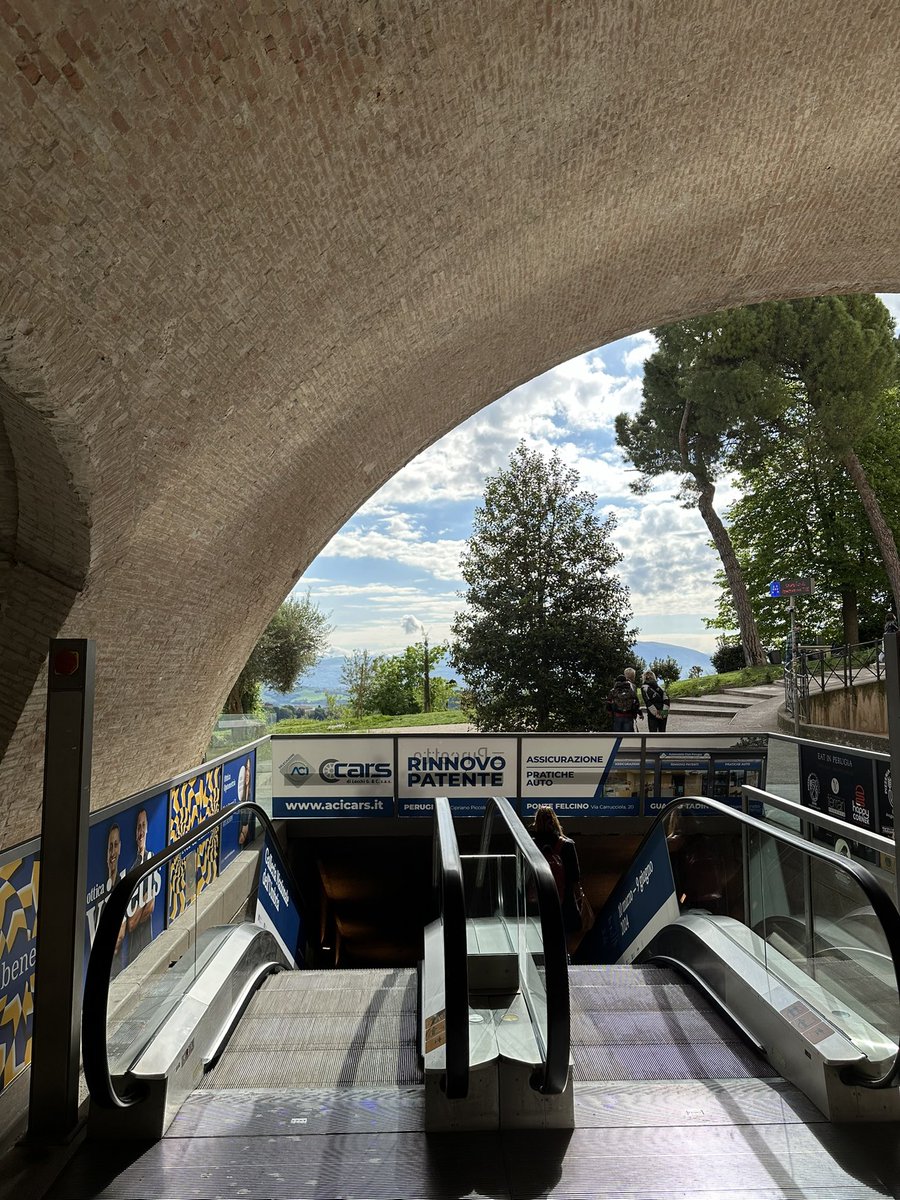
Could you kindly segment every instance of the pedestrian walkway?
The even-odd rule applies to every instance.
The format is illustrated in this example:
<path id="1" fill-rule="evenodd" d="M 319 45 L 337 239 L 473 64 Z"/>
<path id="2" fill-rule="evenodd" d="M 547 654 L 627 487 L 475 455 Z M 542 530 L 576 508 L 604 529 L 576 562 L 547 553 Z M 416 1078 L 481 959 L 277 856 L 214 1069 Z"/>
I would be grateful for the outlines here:
<path id="1" fill-rule="evenodd" d="M 784 702 L 784 692 L 780 682 L 740 688 L 727 689 L 722 692 L 695 698 L 676 698 L 672 703 L 666 732 L 689 733 L 721 733 L 778 732 L 777 712 Z M 409 727 L 378 728 L 379 734 L 464 734 L 477 732 L 477 726 L 459 723 L 455 724 Z M 645 719 L 637 723 L 637 733 L 648 733 Z"/>
<path id="2" fill-rule="evenodd" d="M 693 732 L 740 733 L 763 732 L 778 732 L 777 714 L 784 701 L 783 687 L 778 683 L 728 689 L 720 693 L 696 698 L 676 698 L 671 707 L 666 732 L 688 733 Z"/>

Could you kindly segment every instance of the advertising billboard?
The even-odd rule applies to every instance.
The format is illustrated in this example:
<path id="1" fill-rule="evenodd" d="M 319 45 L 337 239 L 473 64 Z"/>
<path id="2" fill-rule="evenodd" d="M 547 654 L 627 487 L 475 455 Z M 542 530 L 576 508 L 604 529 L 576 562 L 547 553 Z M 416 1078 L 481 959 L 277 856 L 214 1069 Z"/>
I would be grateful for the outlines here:
<path id="1" fill-rule="evenodd" d="M 875 802 L 873 760 L 842 749 L 800 745 L 801 800 L 806 806 L 861 828 L 877 831 L 877 817 Z"/>
<path id="2" fill-rule="evenodd" d="M 309 818 L 392 816 L 393 811 L 394 777 L 394 743 L 391 737 L 362 738 L 320 737 L 314 735 L 296 738 L 272 738 L 272 812 L 274 817 Z"/>
<path id="3" fill-rule="evenodd" d="M 710 754 L 701 753 L 695 749 L 660 752 L 654 758 L 658 763 L 658 780 L 652 786 L 648 785 L 645 803 L 645 815 L 655 815 L 675 798 L 685 797 L 708 795 Z M 699 811 L 704 811 L 700 803 L 695 806 L 686 805 L 685 810 L 690 811 L 692 807 Z"/>
<path id="4" fill-rule="evenodd" d="M 260 871 L 255 918 L 256 924 L 268 929 L 276 939 L 289 960 L 299 966 L 303 965 L 303 932 L 302 921 L 296 900 L 289 886 L 278 848 L 267 831 L 260 860 Z"/>
<path id="5" fill-rule="evenodd" d="M 167 847 L 168 791 L 155 796 L 140 801 L 108 818 L 100 820 L 90 826 L 88 837 L 88 850 L 84 968 L 86 973 L 88 959 L 102 911 L 114 886 L 123 876 L 127 877 Z M 132 896 L 120 931 L 112 966 L 112 977 L 118 975 L 166 927 L 165 885 L 168 870 L 164 865 L 146 877 Z"/>
<path id="6" fill-rule="evenodd" d="M 196 896 L 217 877 L 220 829 L 216 830 L 173 860 L 169 870 L 169 919 L 174 920 L 190 906 Z M 222 784 L 221 765 L 198 773 L 169 790 L 169 844 L 173 843 L 220 809 Z"/>
<path id="7" fill-rule="evenodd" d="M 643 844 L 638 855 L 614 888 L 593 928 L 583 941 L 580 950 L 589 961 L 630 963 L 638 956 L 660 929 L 679 916 L 680 912 L 664 829 L 660 824 Z"/>
<path id="8" fill-rule="evenodd" d="M 434 796 L 447 795 L 453 814 L 462 817 L 483 815 L 486 799 L 493 795 L 515 796 L 517 784 L 517 738 L 487 734 L 456 734 L 429 733 L 416 736 L 397 737 L 398 757 L 398 815 L 422 817 L 432 814 Z"/>
<path id="9" fill-rule="evenodd" d="M 0 1061 L 0 1091 L 8 1086 L 31 1059 L 32 1022 L 36 949 L 39 875 L 40 870 L 39 849 L 28 852 L 0 863 L 0 899 L 2 903 L 2 924 L 0 928 Z"/>
<path id="10" fill-rule="evenodd" d="M 878 807 L 878 832 L 884 836 L 894 838 L 894 815 L 891 770 L 890 761 L 876 760 Z"/>
<path id="11" fill-rule="evenodd" d="M 251 802 L 255 800 L 256 754 L 255 748 L 222 764 L 222 809 L 240 802 Z M 220 873 L 234 860 L 243 848 L 251 843 L 256 835 L 256 820 L 254 812 L 246 810 L 225 821 L 220 827 L 219 869 Z"/>
<path id="12" fill-rule="evenodd" d="M 520 809 L 522 817 L 531 817 L 539 805 L 549 805 L 562 816 L 630 816 L 639 814 L 641 757 L 639 748 L 632 742 L 623 749 L 622 738 L 610 734 L 586 737 L 545 736 L 539 739 L 523 739 L 518 794 L 521 799 Z"/>

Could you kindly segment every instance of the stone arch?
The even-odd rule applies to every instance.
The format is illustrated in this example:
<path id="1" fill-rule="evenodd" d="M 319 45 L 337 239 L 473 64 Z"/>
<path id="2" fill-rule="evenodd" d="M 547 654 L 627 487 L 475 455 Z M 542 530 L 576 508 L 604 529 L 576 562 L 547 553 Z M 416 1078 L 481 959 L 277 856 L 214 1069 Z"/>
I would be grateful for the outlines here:
<path id="1" fill-rule="evenodd" d="M 53 411 L 41 371 L 33 364 L 27 324 L 0 326 L 0 659 L 3 663 L 4 686 L 0 692 L 0 757 L 7 751 L 17 726 L 21 724 L 19 754 L 40 755 L 43 738 L 43 690 L 36 686 L 44 668 L 47 640 L 58 634 L 88 574 L 90 549 L 90 532 L 86 505 L 75 482 L 72 461 L 79 444 L 70 423 Z M 26 706 L 33 710 L 33 720 L 22 721 Z"/>
<path id="2" fill-rule="evenodd" d="M 35 679 L 0 767 L 6 841 L 35 832 L 41 785 L 39 665 L 51 630 L 96 639 L 98 662 L 92 801 L 99 807 L 197 762 L 216 711 L 267 619 L 316 553 L 362 501 L 415 454 L 479 408 L 555 363 L 641 328 L 735 303 L 826 292 L 898 289 L 900 164 L 889 134 L 898 125 L 896 7 L 872 0 L 807 4 L 620 0 L 474 6 L 470 0 L 310 0 L 303 5 L 211 0 L 206 5 L 6 1 L 0 8 L 0 172 L 0 329 L 39 371 L 31 377 L 14 354 L 2 398 L 3 574 L 53 591 L 34 628 L 27 586 L 5 594 L 4 645 L 20 656 L 6 727 Z"/>

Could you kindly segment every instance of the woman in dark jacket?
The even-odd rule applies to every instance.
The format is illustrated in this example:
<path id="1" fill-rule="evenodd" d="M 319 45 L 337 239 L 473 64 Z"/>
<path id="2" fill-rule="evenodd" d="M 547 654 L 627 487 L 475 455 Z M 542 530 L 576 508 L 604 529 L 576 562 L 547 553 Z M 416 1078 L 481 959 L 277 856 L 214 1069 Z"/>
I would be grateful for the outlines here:
<path id="1" fill-rule="evenodd" d="M 570 952 L 573 950 L 572 935 L 580 935 L 583 928 L 582 910 L 578 901 L 584 902 L 579 861 L 574 841 L 564 835 L 559 819 L 553 809 L 548 806 L 540 806 L 535 813 L 531 831 L 533 839 L 548 861 L 556 883 Z"/>
<path id="2" fill-rule="evenodd" d="M 646 670 L 643 675 L 641 689 L 641 699 L 647 710 L 648 724 L 648 732 L 666 732 L 668 705 L 664 687 L 652 670 Z"/>

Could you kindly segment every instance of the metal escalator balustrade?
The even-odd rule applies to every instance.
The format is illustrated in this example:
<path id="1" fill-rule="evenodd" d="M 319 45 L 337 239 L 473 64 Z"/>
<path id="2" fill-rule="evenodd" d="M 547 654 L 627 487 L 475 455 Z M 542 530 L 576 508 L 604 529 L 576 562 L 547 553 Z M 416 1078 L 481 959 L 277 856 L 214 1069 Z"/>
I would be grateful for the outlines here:
<path id="1" fill-rule="evenodd" d="M 890 898 L 866 868 L 747 814 L 702 797 L 683 797 L 663 809 L 579 950 L 580 962 L 671 962 L 701 985 L 766 1053 L 776 1070 L 797 1082 L 834 1119 L 848 1119 L 847 1103 L 857 1118 L 900 1112 L 897 1087 L 900 1061 L 900 916 Z M 860 1099 L 859 1093 L 882 1091 L 888 1096 L 884 1101 Z"/>
<path id="2" fill-rule="evenodd" d="M 535 1089 L 545 1095 L 560 1095 L 570 1084 L 569 1007 L 569 985 L 565 934 L 557 889 L 550 867 L 508 800 L 502 797 L 491 797 L 487 803 L 481 837 L 480 855 L 484 857 L 513 852 L 516 864 L 516 888 L 514 905 L 498 905 L 498 917 L 518 955 L 520 985 L 543 1056 L 534 1081 Z M 487 877 L 484 871 L 479 878 L 483 882 Z"/>
<path id="3" fill-rule="evenodd" d="M 574 1117 L 569 1042 L 568 984 L 564 933 L 557 890 L 549 867 L 505 798 L 489 800 L 478 854 L 459 855 L 449 801 L 439 796 L 434 802 L 434 880 L 441 894 L 440 918 L 426 927 L 422 983 L 421 1045 L 424 1064 L 426 1128 L 435 1131 L 511 1128 L 572 1128 Z"/>
<path id="4" fill-rule="evenodd" d="M 294 968 L 302 928 L 299 887 L 279 851 L 276 833 L 266 812 L 253 802 L 240 802 L 212 815 L 162 852 L 129 870 L 112 889 L 98 924 L 87 968 L 82 1015 L 82 1050 L 84 1073 L 94 1110 L 156 1109 L 147 1128 L 163 1129 L 178 1103 L 192 1088 L 205 1063 L 214 1058 L 256 989 L 271 972 Z M 198 919 L 206 897 L 191 895 L 187 910 L 124 970 L 118 971 L 118 949 L 148 877 L 165 878 L 163 871 L 174 863 L 193 881 L 199 851 L 224 823 L 245 809 L 253 812 L 265 830 L 260 856 L 259 882 L 247 897 L 248 924 L 219 926 L 200 932 Z M 165 885 L 153 903 L 168 903 Z M 268 928 L 251 923 L 257 916 Z"/>
<path id="5" fill-rule="evenodd" d="M 433 1004 L 423 1004 L 423 1047 L 444 1043 L 446 1074 L 442 1089 L 448 1100 L 464 1099 L 468 1095 L 470 1054 L 468 962 L 465 900 L 462 867 L 449 801 L 441 796 L 434 801 L 433 882 L 438 893 L 442 950 L 442 976 L 437 987 L 442 988 L 444 1004 L 442 1009 Z"/>

